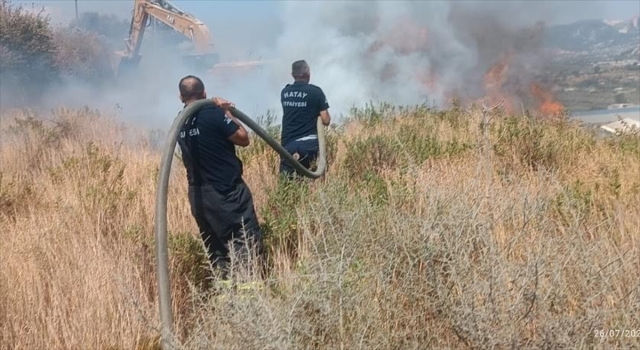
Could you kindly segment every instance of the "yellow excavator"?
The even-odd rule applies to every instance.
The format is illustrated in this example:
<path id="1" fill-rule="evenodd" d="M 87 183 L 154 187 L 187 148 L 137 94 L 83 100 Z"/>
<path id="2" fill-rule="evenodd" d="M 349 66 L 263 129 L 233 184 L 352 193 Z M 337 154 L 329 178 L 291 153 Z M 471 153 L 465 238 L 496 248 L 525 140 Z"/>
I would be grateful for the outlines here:
<path id="1" fill-rule="evenodd" d="M 146 27 L 149 26 L 150 19 L 154 18 L 191 40 L 195 52 L 184 56 L 191 67 L 198 68 L 210 69 L 218 62 L 219 57 L 213 50 L 213 45 L 210 31 L 204 23 L 193 16 L 181 10 L 166 0 L 134 0 L 134 8 L 128 38 L 125 39 L 125 50 L 115 52 L 114 69 L 117 77 L 127 76 L 137 68 L 141 59 L 140 50 Z"/>

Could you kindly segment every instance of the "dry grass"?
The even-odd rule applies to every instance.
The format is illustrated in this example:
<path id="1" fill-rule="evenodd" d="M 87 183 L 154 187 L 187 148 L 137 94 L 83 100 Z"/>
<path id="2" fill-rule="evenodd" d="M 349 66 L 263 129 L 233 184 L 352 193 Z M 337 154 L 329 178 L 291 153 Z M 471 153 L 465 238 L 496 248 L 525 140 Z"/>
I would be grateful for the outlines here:
<path id="1" fill-rule="evenodd" d="M 188 206 L 184 169 L 176 163 L 169 201 L 170 252 L 176 326 L 182 349 L 290 349 L 313 348 L 368 349 L 475 348 L 627 348 L 640 346 L 639 240 L 640 214 L 640 147 L 637 136 L 614 140 L 600 139 L 565 121 L 537 121 L 494 114 L 487 129 L 480 127 L 480 111 L 399 110 L 388 107 L 360 110 L 342 132 L 331 133 L 329 174 L 307 188 L 276 188 L 276 156 L 259 139 L 242 152 L 247 180 L 268 234 L 271 268 L 266 288 L 249 295 L 226 291 L 226 298 L 214 297 L 202 263 L 202 250 Z M 0 339 L 1 349 L 148 349 L 156 347 L 158 323 L 152 225 L 158 155 L 144 131 L 125 128 L 97 112 L 60 109 L 46 118 L 51 121 L 42 125 L 25 111 L 2 115 L 0 199 Z M 598 330 L 634 330 L 606 340 L 596 336 Z"/>

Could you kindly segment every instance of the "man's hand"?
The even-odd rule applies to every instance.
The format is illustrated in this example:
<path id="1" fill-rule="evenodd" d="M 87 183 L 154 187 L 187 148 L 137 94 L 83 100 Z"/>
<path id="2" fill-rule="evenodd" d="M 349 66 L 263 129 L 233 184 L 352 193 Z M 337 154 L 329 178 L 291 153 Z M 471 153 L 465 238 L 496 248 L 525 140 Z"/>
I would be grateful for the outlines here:
<path id="1" fill-rule="evenodd" d="M 235 104 L 232 102 L 227 100 L 220 97 L 213 97 L 212 100 L 215 105 L 225 110 L 225 111 L 232 107 L 235 107 Z"/>

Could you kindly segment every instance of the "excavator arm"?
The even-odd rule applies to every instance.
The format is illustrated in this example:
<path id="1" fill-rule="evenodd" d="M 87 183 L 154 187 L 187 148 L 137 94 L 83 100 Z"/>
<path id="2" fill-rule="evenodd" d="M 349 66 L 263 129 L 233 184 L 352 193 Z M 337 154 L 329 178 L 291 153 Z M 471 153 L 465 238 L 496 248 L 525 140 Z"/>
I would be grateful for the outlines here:
<path id="1" fill-rule="evenodd" d="M 116 52 L 118 59 L 116 63 L 117 75 L 120 76 L 126 74 L 126 71 L 134 70 L 138 65 L 141 59 L 140 51 L 142 42 L 147 24 L 150 18 L 154 18 L 175 30 L 177 32 L 190 39 L 194 46 L 194 57 L 216 56 L 213 52 L 213 48 L 212 39 L 209 30 L 205 24 L 193 16 L 182 11 L 166 0 L 134 0 L 135 2 L 129 33 L 129 37 L 125 41 L 125 50 Z"/>

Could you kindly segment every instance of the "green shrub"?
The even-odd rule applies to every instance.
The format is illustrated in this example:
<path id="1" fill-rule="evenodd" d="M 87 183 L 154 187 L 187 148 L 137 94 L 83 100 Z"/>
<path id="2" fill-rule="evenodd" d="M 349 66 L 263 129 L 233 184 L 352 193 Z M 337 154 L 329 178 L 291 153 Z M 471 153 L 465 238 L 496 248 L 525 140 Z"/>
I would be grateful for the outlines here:
<path id="1" fill-rule="evenodd" d="M 473 148 L 473 145 L 455 138 L 451 140 L 443 140 L 434 132 L 430 132 L 429 127 L 420 130 L 414 124 L 400 126 L 394 134 L 376 135 L 362 138 L 346 143 L 348 151 L 344 161 L 350 179 L 360 180 L 371 171 L 378 174 L 385 169 L 405 168 L 409 166 L 419 166 L 429 159 L 454 156 Z"/>
<path id="2" fill-rule="evenodd" d="M 293 252 L 297 251 L 298 239 L 298 215 L 297 211 L 303 203 L 309 200 L 310 190 L 308 186 L 304 183 L 298 183 L 282 179 L 282 182 L 275 188 L 269 191 L 267 203 L 262 207 L 261 212 L 265 222 L 263 226 L 267 251 L 273 251 L 277 249 L 284 249 L 284 251 Z"/>
<path id="3" fill-rule="evenodd" d="M 541 168 L 554 169 L 561 167 L 568 167 L 576 163 L 576 156 L 582 152 L 591 150 L 595 145 L 596 139 L 594 133 L 581 128 L 575 127 L 568 119 L 562 119 L 555 121 L 544 121 L 526 117 L 507 116 L 497 126 L 491 129 L 497 140 L 493 146 L 495 154 L 505 162 L 508 167 L 517 167 L 521 165 L 530 170 L 536 170 Z"/>

